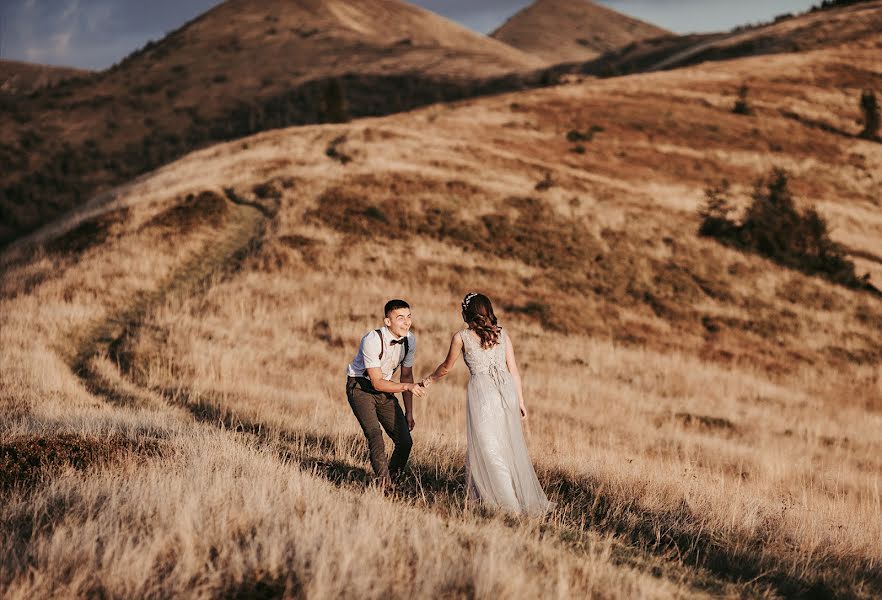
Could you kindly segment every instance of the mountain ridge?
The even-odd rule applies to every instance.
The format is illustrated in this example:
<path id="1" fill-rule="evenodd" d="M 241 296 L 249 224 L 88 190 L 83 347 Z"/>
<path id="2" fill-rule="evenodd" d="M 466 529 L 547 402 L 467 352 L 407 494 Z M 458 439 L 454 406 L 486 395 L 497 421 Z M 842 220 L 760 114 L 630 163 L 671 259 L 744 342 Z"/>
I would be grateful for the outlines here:
<path id="1" fill-rule="evenodd" d="M 7 102 L 0 116 L 0 157 L 13 167 L 0 175 L 0 245 L 94 195 L 204 145 L 277 127 L 384 114 L 439 101 L 458 99 L 478 94 L 485 79 L 535 69 L 542 61 L 417 7 L 395 0 L 296 0 L 229 0 L 185 24 L 158 42 L 152 42 L 108 70 L 58 84 L 33 98 Z M 512 79 L 507 89 L 520 84 Z"/>

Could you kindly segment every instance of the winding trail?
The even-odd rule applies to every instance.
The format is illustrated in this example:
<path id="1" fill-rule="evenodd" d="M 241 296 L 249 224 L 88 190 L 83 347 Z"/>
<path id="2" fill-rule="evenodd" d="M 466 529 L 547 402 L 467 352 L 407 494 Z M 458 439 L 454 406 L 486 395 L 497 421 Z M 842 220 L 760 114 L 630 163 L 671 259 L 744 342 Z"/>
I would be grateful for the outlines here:
<path id="1" fill-rule="evenodd" d="M 212 278 L 237 265 L 262 239 L 268 221 L 275 212 L 261 205 L 240 200 L 230 188 L 225 192 L 230 205 L 227 222 L 204 246 L 202 251 L 189 259 L 165 282 L 151 293 L 139 295 L 126 309 L 98 323 L 83 334 L 77 351 L 70 361 L 70 366 L 91 393 L 117 405 L 132 405 L 150 403 L 150 396 L 123 382 L 112 380 L 96 369 L 92 359 L 99 357 L 113 357 L 119 359 L 118 350 L 123 341 L 135 332 L 149 312 L 172 297 L 187 298 L 207 288 Z"/>

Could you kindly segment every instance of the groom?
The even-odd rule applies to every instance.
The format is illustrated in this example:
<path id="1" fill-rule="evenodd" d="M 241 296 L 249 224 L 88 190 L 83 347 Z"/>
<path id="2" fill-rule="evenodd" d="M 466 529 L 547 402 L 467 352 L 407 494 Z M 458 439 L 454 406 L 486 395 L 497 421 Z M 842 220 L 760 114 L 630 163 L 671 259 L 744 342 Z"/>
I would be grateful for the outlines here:
<path id="1" fill-rule="evenodd" d="M 412 370 L 416 349 L 415 335 L 410 332 L 412 317 L 409 303 L 397 299 L 388 301 L 384 308 L 384 327 L 369 332 L 362 337 L 357 354 L 347 369 L 347 399 L 367 439 L 372 467 L 380 484 L 385 487 L 405 467 L 412 445 L 411 431 L 414 426 L 412 398 L 413 393 L 422 398 L 426 393 L 425 388 L 414 383 Z M 382 430 L 395 442 L 391 459 L 387 461 Z M 394 393 L 402 393 L 405 409 L 403 413 Z M 400 384 L 392 381 L 393 373 L 401 367 Z"/>

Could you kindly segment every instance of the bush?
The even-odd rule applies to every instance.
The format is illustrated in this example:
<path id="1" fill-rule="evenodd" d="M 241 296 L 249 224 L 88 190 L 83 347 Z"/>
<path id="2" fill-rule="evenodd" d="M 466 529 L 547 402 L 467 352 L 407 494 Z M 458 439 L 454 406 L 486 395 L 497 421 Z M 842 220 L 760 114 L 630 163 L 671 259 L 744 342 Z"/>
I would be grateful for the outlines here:
<path id="1" fill-rule="evenodd" d="M 835 283 L 854 288 L 876 290 L 868 282 L 868 276 L 857 277 L 854 263 L 847 259 L 845 249 L 830 238 L 826 221 L 813 207 L 801 212 L 797 209 L 788 186 L 788 175 L 784 170 L 776 169 L 769 176 L 756 182 L 751 203 L 739 224 L 731 218 L 732 204 L 726 196 L 728 188 L 727 184 L 706 191 L 706 203 L 698 210 L 701 220 L 698 235 L 713 237 L 729 245 L 765 256 L 784 266 L 809 274 L 820 275 Z"/>
<path id="2" fill-rule="evenodd" d="M 706 199 L 705 204 L 698 210 L 701 218 L 701 224 L 699 228 L 699 235 L 725 239 L 731 239 L 735 233 L 734 228 L 738 226 L 729 218 L 734 209 L 726 195 L 729 189 L 729 181 L 725 181 L 718 187 L 705 190 Z"/>
<path id="3" fill-rule="evenodd" d="M 542 181 L 537 182 L 534 188 L 537 191 L 546 191 L 555 185 L 555 183 L 552 177 L 550 172 L 546 172 L 546 173 Z"/>
<path id="4" fill-rule="evenodd" d="M 747 85 L 743 85 L 739 88 L 738 97 L 733 108 L 733 113 L 748 116 L 753 114 L 753 111 L 749 104 L 748 99 L 749 89 Z"/>
<path id="5" fill-rule="evenodd" d="M 880 109 L 878 101 L 874 92 L 869 90 L 864 90 L 861 96 L 860 105 L 863 115 L 864 130 L 859 134 L 860 138 L 872 140 L 878 140 L 880 128 Z"/>
<path id="6" fill-rule="evenodd" d="M 352 161 L 352 158 L 339 148 L 347 139 L 345 135 L 341 135 L 331 141 L 325 152 L 326 156 L 339 162 L 344 165 L 345 165 Z"/>
<path id="7" fill-rule="evenodd" d="M 569 131 L 566 136 L 567 141 L 572 142 L 592 141 L 596 133 L 603 132 L 604 130 L 603 126 L 593 125 L 590 128 L 583 132 L 574 129 Z"/>

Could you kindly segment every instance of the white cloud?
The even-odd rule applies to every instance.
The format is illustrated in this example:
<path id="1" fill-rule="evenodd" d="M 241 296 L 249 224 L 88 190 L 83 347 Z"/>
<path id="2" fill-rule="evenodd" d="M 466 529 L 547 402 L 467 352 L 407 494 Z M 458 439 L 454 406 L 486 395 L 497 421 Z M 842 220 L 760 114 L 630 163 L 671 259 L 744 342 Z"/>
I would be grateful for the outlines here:
<path id="1" fill-rule="evenodd" d="M 79 4 L 79 0 L 70 0 L 61 15 L 59 20 L 63 22 L 70 20 L 75 21 L 78 19 L 80 8 Z"/>
<path id="2" fill-rule="evenodd" d="M 83 16 L 85 23 L 85 28 L 87 32 L 100 33 L 105 32 L 109 27 L 113 20 L 114 14 L 114 7 L 110 4 L 102 4 L 91 7 Z"/>
<path id="3" fill-rule="evenodd" d="M 61 57 L 66 55 L 70 48 L 70 43 L 73 36 L 73 30 L 52 35 L 52 51 L 56 57 Z"/>
<path id="4" fill-rule="evenodd" d="M 54 21 L 54 32 L 45 38 L 43 43 L 38 46 L 34 45 L 35 39 L 29 39 L 25 51 L 26 59 L 32 62 L 55 64 L 63 64 L 69 61 L 70 52 L 80 28 L 80 19 L 82 10 L 80 4 L 80 0 L 69 0 L 61 13 Z M 35 9 L 36 0 L 26 0 L 24 8 L 31 11 Z"/>

